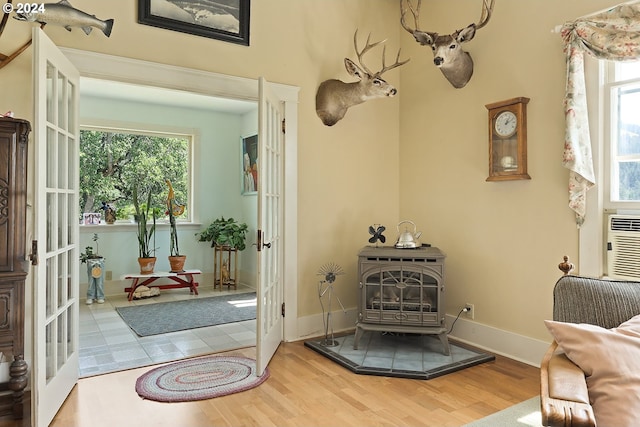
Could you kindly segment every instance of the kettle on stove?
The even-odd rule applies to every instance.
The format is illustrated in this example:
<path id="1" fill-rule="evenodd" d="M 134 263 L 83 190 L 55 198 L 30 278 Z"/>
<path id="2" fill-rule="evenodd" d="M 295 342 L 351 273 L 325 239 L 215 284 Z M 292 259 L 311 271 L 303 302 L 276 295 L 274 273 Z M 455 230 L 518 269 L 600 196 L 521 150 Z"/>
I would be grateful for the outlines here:
<path id="1" fill-rule="evenodd" d="M 409 220 L 404 220 L 399 223 L 397 227 L 398 231 L 398 238 L 395 244 L 395 248 L 416 248 L 421 246 L 419 239 L 422 233 L 416 231 L 416 227 L 415 223 Z M 412 226 L 413 230 L 411 232 L 409 229 L 408 224 Z M 401 227 L 404 223 L 404 231 L 401 231 Z"/>

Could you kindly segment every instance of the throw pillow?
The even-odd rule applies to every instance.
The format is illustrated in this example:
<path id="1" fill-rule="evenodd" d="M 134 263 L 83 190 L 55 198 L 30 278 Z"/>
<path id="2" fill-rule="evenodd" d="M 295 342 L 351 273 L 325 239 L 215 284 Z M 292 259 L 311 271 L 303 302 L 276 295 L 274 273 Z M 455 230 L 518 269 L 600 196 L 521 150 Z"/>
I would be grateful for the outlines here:
<path id="1" fill-rule="evenodd" d="M 547 327 L 560 347 L 571 361 L 581 368 L 585 373 L 590 400 L 598 426 L 611 427 L 640 427 L 640 314 L 615 328 L 607 329 L 595 325 L 545 321 Z"/>

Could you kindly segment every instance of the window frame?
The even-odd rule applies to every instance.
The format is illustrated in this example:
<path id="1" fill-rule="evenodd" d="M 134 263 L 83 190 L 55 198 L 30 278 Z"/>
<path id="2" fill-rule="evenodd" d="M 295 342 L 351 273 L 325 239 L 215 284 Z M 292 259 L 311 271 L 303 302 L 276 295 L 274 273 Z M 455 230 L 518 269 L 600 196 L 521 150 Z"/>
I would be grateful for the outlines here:
<path id="1" fill-rule="evenodd" d="M 86 119 L 81 121 L 80 130 L 84 130 L 104 132 L 127 133 L 151 136 L 156 137 L 179 137 L 188 139 L 187 170 L 187 185 L 188 191 L 186 205 L 187 217 L 176 220 L 182 224 L 199 224 L 196 220 L 195 189 L 195 178 L 196 174 L 195 155 L 199 142 L 199 134 L 196 129 L 167 126 L 145 123 L 145 124 L 123 123 L 125 122 L 94 120 Z M 114 227 L 101 221 L 99 225 L 86 225 L 81 224 L 81 227 Z M 158 218 L 157 223 L 160 225 L 169 224 L 169 219 L 164 218 Z M 123 220 L 117 220 L 114 224 L 119 225 L 129 224 L 131 221 Z"/>
<path id="2" fill-rule="evenodd" d="M 603 155 L 604 159 L 603 170 L 603 205 L 605 212 L 617 212 L 621 210 L 630 211 L 628 210 L 640 212 L 640 200 L 636 201 L 628 200 L 613 200 L 612 195 L 617 192 L 613 190 L 617 187 L 618 179 L 614 176 L 617 168 L 616 156 L 614 152 L 616 148 L 615 143 L 617 140 L 617 128 L 616 124 L 617 116 L 617 107 L 616 92 L 621 88 L 634 85 L 640 85 L 640 75 L 636 78 L 624 80 L 617 80 L 617 67 L 618 63 L 611 61 L 600 61 L 600 79 L 602 83 L 602 122 L 604 131 L 603 146 Z M 640 158 L 640 153 L 634 157 Z"/>

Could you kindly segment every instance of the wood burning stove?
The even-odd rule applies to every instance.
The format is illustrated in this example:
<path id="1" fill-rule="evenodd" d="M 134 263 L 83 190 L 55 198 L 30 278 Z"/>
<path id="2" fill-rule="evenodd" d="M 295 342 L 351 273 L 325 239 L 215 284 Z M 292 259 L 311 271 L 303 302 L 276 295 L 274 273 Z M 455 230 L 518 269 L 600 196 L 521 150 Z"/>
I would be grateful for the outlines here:
<path id="1" fill-rule="evenodd" d="M 438 336 L 444 347 L 444 354 L 450 354 L 445 322 L 444 301 L 444 264 L 445 254 L 435 247 L 421 247 L 409 249 L 399 249 L 392 247 L 378 247 L 366 246 L 359 253 L 359 297 L 358 304 L 359 310 L 353 349 L 357 349 L 359 340 L 365 330 L 410 333 L 432 334 Z"/>

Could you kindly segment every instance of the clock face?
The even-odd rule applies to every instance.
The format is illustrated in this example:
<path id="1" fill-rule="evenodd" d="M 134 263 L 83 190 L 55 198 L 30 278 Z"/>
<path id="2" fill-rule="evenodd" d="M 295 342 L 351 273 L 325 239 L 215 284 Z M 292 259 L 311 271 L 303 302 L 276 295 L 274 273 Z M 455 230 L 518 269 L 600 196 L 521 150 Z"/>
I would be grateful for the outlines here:
<path id="1" fill-rule="evenodd" d="M 495 121 L 495 130 L 496 134 L 502 137 L 507 137 L 512 135 L 515 133 L 517 125 L 517 117 L 513 112 L 509 111 L 505 111 L 500 113 L 497 117 Z"/>

